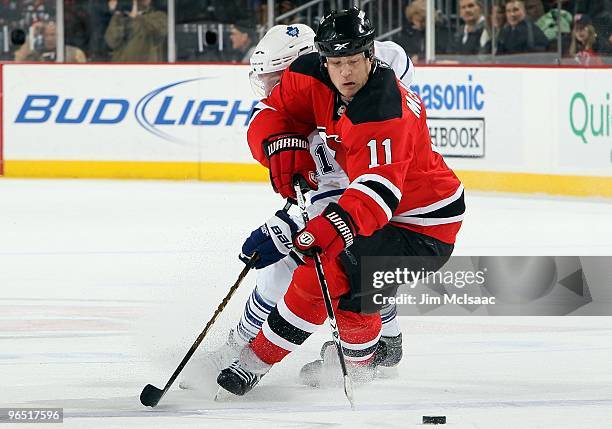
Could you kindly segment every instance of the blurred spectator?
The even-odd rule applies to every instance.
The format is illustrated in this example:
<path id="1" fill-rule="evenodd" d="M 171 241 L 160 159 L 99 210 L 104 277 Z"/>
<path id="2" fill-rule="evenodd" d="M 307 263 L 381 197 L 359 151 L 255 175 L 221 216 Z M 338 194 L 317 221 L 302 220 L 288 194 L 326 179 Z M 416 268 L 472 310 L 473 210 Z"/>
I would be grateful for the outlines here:
<path id="1" fill-rule="evenodd" d="M 562 43 L 562 51 L 567 52 L 570 40 L 570 36 L 572 19 L 572 15 L 564 9 L 552 8 L 546 13 L 542 0 L 525 0 L 525 8 L 527 17 L 539 27 L 549 41 L 548 50 L 557 51 L 557 44 L 559 29 L 560 28 Z"/>
<path id="2" fill-rule="evenodd" d="M 607 45 L 606 52 L 610 52 L 610 48 L 612 47 L 612 0 L 592 0 L 590 3 L 591 7 L 587 13 L 591 16 L 593 25 L 600 40 L 605 41 Z"/>
<path id="3" fill-rule="evenodd" d="M 89 20 L 89 15 L 85 9 L 75 0 L 64 0 L 64 30 L 65 44 L 75 46 L 84 51 L 89 51 L 89 39 L 91 32 L 91 26 Z"/>
<path id="4" fill-rule="evenodd" d="M 230 29 L 230 37 L 232 49 L 229 60 L 240 63 L 248 63 L 256 45 L 255 29 L 246 22 L 240 22 L 232 25 Z"/>
<path id="5" fill-rule="evenodd" d="M 34 43 L 32 49 L 32 44 L 30 40 L 26 39 L 19 49 L 15 53 L 15 61 L 21 62 L 40 61 L 56 61 L 57 35 L 56 24 L 53 22 L 38 22 L 33 25 L 33 33 L 42 36 L 41 43 Z M 65 62 L 86 62 L 86 57 L 82 50 L 73 46 L 65 45 Z"/>
<path id="6" fill-rule="evenodd" d="M 198 23 L 202 22 L 211 23 L 227 23 L 236 21 L 237 17 L 244 15 L 245 11 L 249 13 L 258 7 L 260 1 L 253 3 L 246 0 L 175 0 L 176 24 Z"/>
<path id="7" fill-rule="evenodd" d="M 43 37 L 40 25 L 54 19 L 54 10 L 55 2 L 40 0 L 0 0 L 0 27 L 6 26 L 9 32 L 16 30 L 20 30 L 28 33 L 31 31 L 36 37 L 33 43 L 37 42 L 41 47 Z M 4 28 L 0 28 L 0 32 L 4 32 Z M 31 26 L 38 23 L 36 27 Z M 7 42 L 4 38 L 3 44 Z"/>
<path id="8" fill-rule="evenodd" d="M 425 0 L 414 0 L 405 7 L 404 11 L 407 24 L 394 40 L 401 46 L 414 63 L 425 60 L 425 40 L 426 18 L 426 5 Z M 443 25 L 443 17 L 436 12 L 436 38 L 435 49 L 437 53 L 446 53 L 449 45 L 449 34 L 446 27 Z"/>
<path id="9" fill-rule="evenodd" d="M 486 20 L 487 24 L 486 33 L 485 37 L 487 41 L 484 47 L 480 52 L 484 54 L 496 54 L 497 50 L 497 45 L 492 47 L 493 37 L 497 40 L 502 29 L 507 23 L 505 11 L 505 6 L 501 3 L 494 4 L 490 8 L 489 15 Z"/>
<path id="10" fill-rule="evenodd" d="M 278 5 L 278 16 L 287 13 L 295 8 L 293 1 L 289 0 L 282 0 Z M 299 13 L 277 22 L 278 24 L 287 25 L 297 23 L 302 23 L 302 18 Z"/>
<path id="11" fill-rule="evenodd" d="M 535 23 L 539 18 L 543 16 L 545 12 L 544 5 L 542 0 L 524 0 L 525 6 L 525 11 L 526 15 L 531 21 Z"/>
<path id="12" fill-rule="evenodd" d="M 160 62 L 166 59 L 165 51 L 167 30 L 167 14 L 153 6 L 152 0 L 132 0 L 130 11 L 119 8 L 117 0 L 110 0 L 109 7 L 114 12 L 105 34 L 105 39 L 108 45 L 112 50 L 112 60 L 116 62 Z"/>
<path id="13" fill-rule="evenodd" d="M 15 0 L 0 0 L 0 26 L 9 25 L 15 23 L 19 20 L 19 11 L 17 5 L 18 2 Z"/>
<path id="14" fill-rule="evenodd" d="M 459 54 L 477 54 L 485 45 L 488 40 L 488 34 L 485 30 L 485 19 L 482 12 L 482 4 L 480 0 L 459 0 L 459 12 L 464 24 L 459 27 L 457 32 L 453 36 L 451 47 L 451 52 Z"/>
<path id="15" fill-rule="evenodd" d="M 249 7 L 255 11 L 255 19 L 258 25 L 267 26 L 267 14 L 268 6 L 266 1 L 253 1 Z M 290 0 L 282 0 L 280 1 L 275 1 L 275 16 L 278 17 L 296 8 L 296 3 L 301 3 Z M 304 16 L 298 13 L 287 18 L 277 21 L 277 24 L 287 25 L 295 23 L 302 23 L 305 21 Z"/>
<path id="16" fill-rule="evenodd" d="M 82 6 L 78 5 L 76 0 L 64 0 L 64 24 L 65 44 L 75 46 L 88 53 L 91 30 L 90 18 L 87 12 Z"/>
<path id="17" fill-rule="evenodd" d="M 5 34 L 4 31 L 0 32 L 0 41 L 1 45 L 0 52 L 0 61 L 13 61 L 15 58 L 15 51 L 21 47 L 26 39 L 26 34 L 22 29 L 16 28 Z"/>
<path id="18" fill-rule="evenodd" d="M 8 0 L 0 0 L 0 61 L 12 60 L 14 56 L 14 44 L 10 35 L 11 32 L 16 28 L 19 15 L 17 8 L 17 2 L 14 0 L 6 1 Z"/>
<path id="19" fill-rule="evenodd" d="M 509 54 L 546 51 L 548 45 L 548 40 L 540 28 L 535 25 L 526 15 L 525 4 L 523 0 L 509 0 L 505 6 L 507 23 L 500 32 L 497 42 L 497 54 Z"/>
<path id="20" fill-rule="evenodd" d="M 90 15 L 91 31 L 89 42 L 89 57 L 91 61 L 108 62 L 111 58 L 111 51 L 105 40 L 105 34 L 110 23 L 112 17 L 117 7 L 117 1 L 95 1 L 92 5 L 89 10 Z"/>
<path id="21" fill-rule="evenodd" d="M 575 20 L 574 29 L 572 32 L 572 37 L 569 49 L 569 53 L 579 64 L 587 66 L 599 65 L 603 65 L 601 58 L 596 54 L 605 49 L 602 45 L 601 39 L 598 39 L 595 28 L 592 23 L 592 19 L 587 14 L 577 14 Z"/>
<path id="22" fill-rule="evenodd" d="M 22 11 L 24 11 L 23 18 L 23 25 L 28 27 L 37 22 L 46 22 L 51 20 L 52 12 L 55 7 L 55 1 L 47 0 L 24 0 L 21 5 L 18 4 Z"/>
<path id="23" fill-rule="evenodd" d="M 505 10 L 505 6 L 503 3 L 493 4 L 491 11 L 491 15 L 492 27 L 497 30 L 498 35 L 501 29 L 505 26 L 507 22 Z"/>
<path id="24" fill-rule="evenodd" d="M 406 28 L 403 28 L 399 36 L 396 41 L 412 59 L 413 63 L 418 63 L 420 59 L 424 59 L 425 49 L 425 26 L 426 16 L 425 1 L 415 0 L 405 7 L 405 16 L 408 24 Z"/>

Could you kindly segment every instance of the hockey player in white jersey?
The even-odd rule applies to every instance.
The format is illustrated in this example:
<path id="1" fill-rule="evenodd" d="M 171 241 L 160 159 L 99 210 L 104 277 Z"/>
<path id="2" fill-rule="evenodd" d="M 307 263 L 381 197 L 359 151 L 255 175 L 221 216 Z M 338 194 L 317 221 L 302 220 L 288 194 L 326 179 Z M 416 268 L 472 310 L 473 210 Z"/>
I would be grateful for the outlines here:
<path id="1" fill-rule="evenodd" d="M 241 259 L 246 262 L 255 250 L 261 255 L 255 266 L 257 270 L 257 284 L 246 304 L 241 318 L 236 327 L 230 331 L 227 342 L 220 348 L 206 355 L 204 367 L 194 365 L 186 371 L 185 379 L 179 384 L 184 388 L 196 388 L 230 364 L 239 354 L 241 349 L 256 336 L 271 311 L 287 290 L 298 263 L 291 251 L 291 236 L 304 227 L 301 216 L 290 216 L 284 211 L 279 211 L 259 228 L 253 231 L 243 245 Z M 314 39 L 315 33 L 311 28 L 303 24 L 278 25 L 271 28 L 259 42 L 250 60 L 251 66 L 250 79 L 253 90 L 259 98 L 265 98 L 279 81 L 282 73 L 298 56 L 315 51 Z M 349 183 L 348 177 L 336 162 L 332 152 L 325 143 L 325 137 L 313 132 L 309 137 L 310 151 L 317 168 L 316 177 L 318 189 L 309 192 L 308 215 L 312 218 L 320 214 L 329 203 L 337 201 Z M 382 328 L 380 346 L 384 351 L 376 364 L 391 367 L 398 364 L 402 354 L 401 337 L 395 306 L 387 306 L 381 310 Z M 414 67 L 402 48 L 393 42 L 376 42 L 373 47 L 376 57 L 390 65 L 398 78 L 406 85 L 410 85 L 414 78 Z M 330 344 L 326 343 L 321 352 L 322 357 Z M 302 377 L 303 383 L 312 384 L 307 378 Z M 253 116 L 259 113 L 256 106 Z"/>

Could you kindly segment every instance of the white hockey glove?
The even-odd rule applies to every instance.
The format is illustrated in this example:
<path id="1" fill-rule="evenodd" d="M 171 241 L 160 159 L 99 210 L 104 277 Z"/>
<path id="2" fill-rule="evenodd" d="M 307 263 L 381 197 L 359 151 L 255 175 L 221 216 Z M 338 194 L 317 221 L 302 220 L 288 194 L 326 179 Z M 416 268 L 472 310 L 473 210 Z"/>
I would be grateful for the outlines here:
<path id="1" fill-rule="evenodd" d="M 259 257 L 254 266 L 257 270 L 277 262 L 286 256 L 293 247 L 292 240 L 292 236 L 299 230 L 298 226 L 295 222 L 285 211 L 280 210 L 263 225 L 253 231 L 245 241 L 242 247 L 242 252 L 239 256 L 240 260 L 247 263 L 254 252 L 258 252 Z"/>

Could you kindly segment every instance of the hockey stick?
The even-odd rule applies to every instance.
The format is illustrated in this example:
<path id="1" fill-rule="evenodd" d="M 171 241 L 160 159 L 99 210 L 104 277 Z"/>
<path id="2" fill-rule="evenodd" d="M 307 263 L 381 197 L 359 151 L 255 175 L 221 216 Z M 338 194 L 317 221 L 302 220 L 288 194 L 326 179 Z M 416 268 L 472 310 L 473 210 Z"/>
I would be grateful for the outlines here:
<path id="1" fill-rule="evenodd" d="M 140 401 L 144 406 L 155 407 L 170 388 L 199 346 L 216 320 L 238 288 L 241 283 L 248 273 L 254 266 L 259 256 L 256 251 L 251 257 L 248 262 L 240 273 L 237 280 L 229 290 L 227 294 L 221 302 L 211 318 L 206 325 L 204 329 L 197 338 L 166 384 L 163 390 L 149 384 L 144 387 L 140 395 Z M 288 211 L 292 204 L 291 202 L 287 202 L 282 210 Z"/>
<path id="2" fill-rule="evenodd" d="M 343 376 L 344 391 L 352 409 L 354 410 L 354 399 L 351 379 L 348 373 L 339 332 L 328 286 L 323 269 L 323 266 L 319 254 L 315 252 L 314 256 L 315 266 L 326 309 L 330 327 L 331 327 L 333 340 L 337 351 Z M 298 204 L 305 224 L 310 220 L 305 206 L 305 201 L 303 191 L 308 189 L 307 184 L 300 182 L 304 179 L 298 178 L 294 184 Z"/>

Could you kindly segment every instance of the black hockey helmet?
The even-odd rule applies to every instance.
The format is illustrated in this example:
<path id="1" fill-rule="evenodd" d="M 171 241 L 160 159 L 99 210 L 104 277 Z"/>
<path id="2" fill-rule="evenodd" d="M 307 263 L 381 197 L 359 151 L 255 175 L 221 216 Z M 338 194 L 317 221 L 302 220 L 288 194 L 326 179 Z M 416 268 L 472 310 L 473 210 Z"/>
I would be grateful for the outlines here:
<path id="1" fill-rule="evenodd" d="M 338 57 L 355 55 L 364 51 L 367 57 L 371 57 L 373 47 L 375 30 L 368 18 L 365 17 L 365 12 L 355 7 L 345 10 L 333 11 L 321 19 L 315 38 L 315 44 L 319 53 L 323 57 Z"/>

